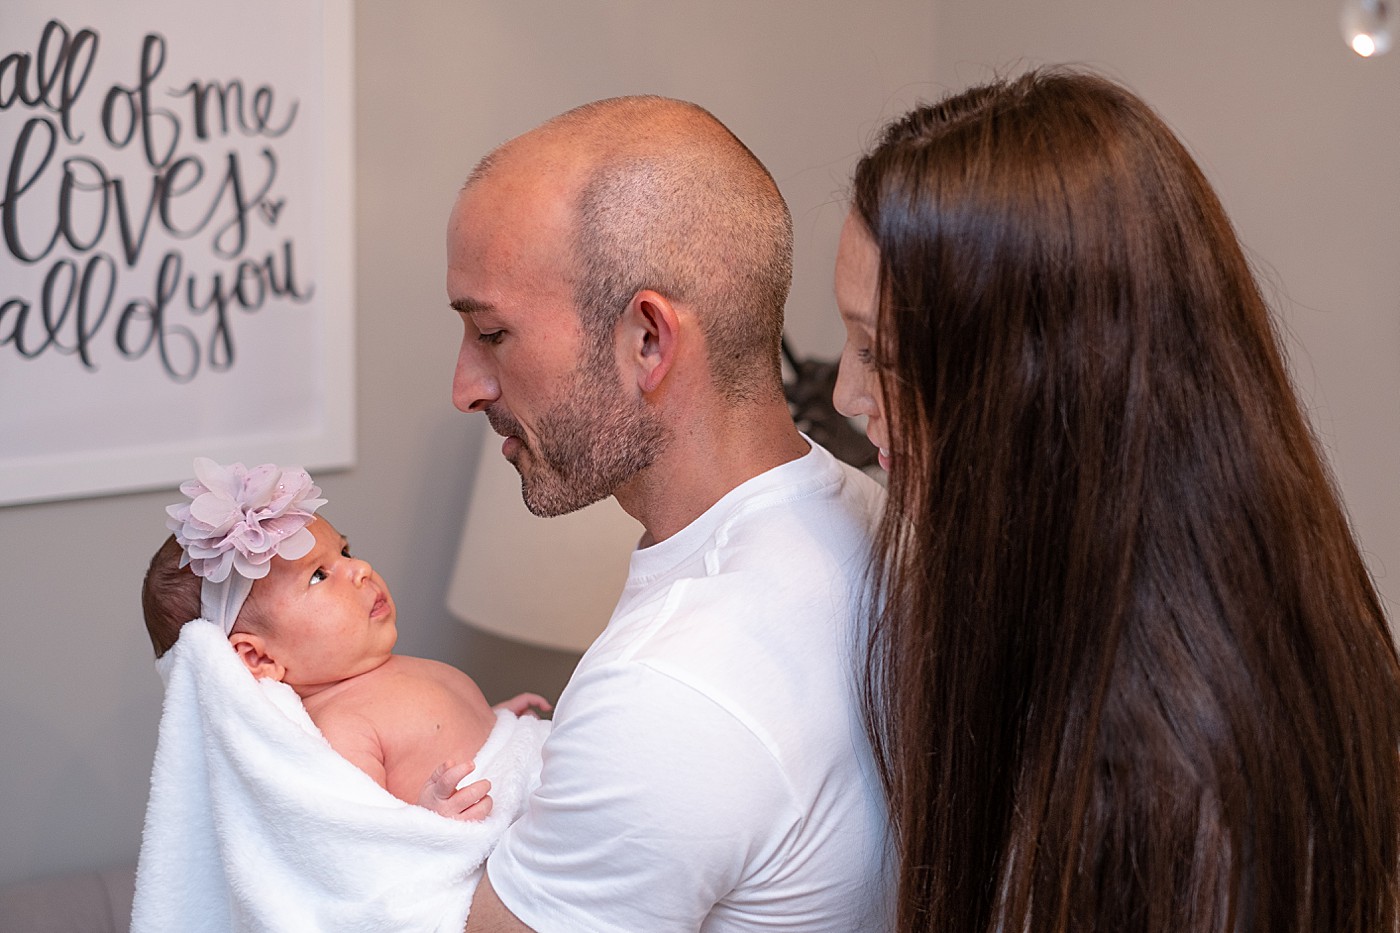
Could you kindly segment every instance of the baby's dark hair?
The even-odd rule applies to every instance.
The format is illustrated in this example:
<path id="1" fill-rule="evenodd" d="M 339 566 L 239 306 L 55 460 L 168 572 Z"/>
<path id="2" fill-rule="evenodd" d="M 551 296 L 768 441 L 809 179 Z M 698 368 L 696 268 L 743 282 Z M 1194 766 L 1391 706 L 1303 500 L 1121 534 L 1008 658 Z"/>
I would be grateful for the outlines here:
<path id="1" fill-rule="evenodd" d="M 183 549 L 171 534 L 152 558 L 142 585 L 141 600 L 146 626 L 157 658 L 162 656 L 175 644 L 183 624 L 201 616 L 201 578 L 195 575 L 189 566 L 180 567 Z"/>

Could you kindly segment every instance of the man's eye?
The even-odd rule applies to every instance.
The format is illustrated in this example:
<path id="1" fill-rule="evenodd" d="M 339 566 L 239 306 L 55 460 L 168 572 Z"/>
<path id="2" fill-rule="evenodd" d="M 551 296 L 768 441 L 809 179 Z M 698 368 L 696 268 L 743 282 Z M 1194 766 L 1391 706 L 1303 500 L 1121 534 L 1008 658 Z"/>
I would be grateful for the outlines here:
<path id="1" fill-rule="evenodd" d="M 479 334 L 478 339 L 481 342 L 488 345 L 495 345 L 500 343 L 504 336 L 505 331 L 496 331 L 492 332 L 483 332 Z"/>
<path id="2" fill-rule="evenodd" d="M 324 581 L 328 576 L 323 568 L 319 568 L 310 576 L 310 584 L 314 585 Z"/>

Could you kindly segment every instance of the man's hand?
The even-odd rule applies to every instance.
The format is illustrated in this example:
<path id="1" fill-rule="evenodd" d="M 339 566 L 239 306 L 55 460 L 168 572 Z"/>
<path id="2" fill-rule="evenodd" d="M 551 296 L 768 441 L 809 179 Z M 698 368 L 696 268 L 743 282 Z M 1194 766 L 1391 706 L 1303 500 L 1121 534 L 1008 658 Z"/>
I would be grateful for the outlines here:
<path id="1" fill-rule="evenodd" d="M 553 709 L 552 704 L 540 695 L 529 693 L 523 693 L 496 705 L 492 709 L 505 709 L 519 716 L 529 715 L 538 717 L 538 712 L 548 712 Z"/>
<path id="2" fill-rule="evenodd" d="M 473 770 L 473 762 L 458 765 L 448 761 L 438 766 L 420 791 L 418 805 L 451 819 L 466 821 L 483 821 L 491 812 L 493 802 L 489 795 L 491 785 L 488 780 L 479 780 L 458 789 L 457 784 Z"/>

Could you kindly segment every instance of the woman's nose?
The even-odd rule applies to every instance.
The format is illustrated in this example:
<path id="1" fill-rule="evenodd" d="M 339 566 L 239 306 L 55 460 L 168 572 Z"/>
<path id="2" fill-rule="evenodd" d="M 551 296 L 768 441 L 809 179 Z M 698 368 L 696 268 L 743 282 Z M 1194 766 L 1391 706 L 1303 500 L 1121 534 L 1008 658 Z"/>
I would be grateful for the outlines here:
<path id="1" fill-rule="evenodd" d="M 870 414 L 868 392 L 863 364 L 851 359 L 849 352 L 843 352 L 838 367 L 838 373 L 833 392 L 833 402 L 837 410 L 843 415 L 849 418 Z"/>

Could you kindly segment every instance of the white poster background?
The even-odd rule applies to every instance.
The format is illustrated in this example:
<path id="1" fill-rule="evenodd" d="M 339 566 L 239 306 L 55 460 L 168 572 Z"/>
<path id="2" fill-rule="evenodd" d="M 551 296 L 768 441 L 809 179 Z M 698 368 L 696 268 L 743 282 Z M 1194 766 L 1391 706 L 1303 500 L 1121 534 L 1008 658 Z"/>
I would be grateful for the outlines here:
<path id="1" fill-rule="evenodd" d="M 168 486 L 191 476 L 194 456 L 321 468 L 348 466 L 353 460 L 352 126 L 349 0 L 245 0 L 237 4 L 167 0 L 3 0 L 0 17 L 0 505 Z"/>

